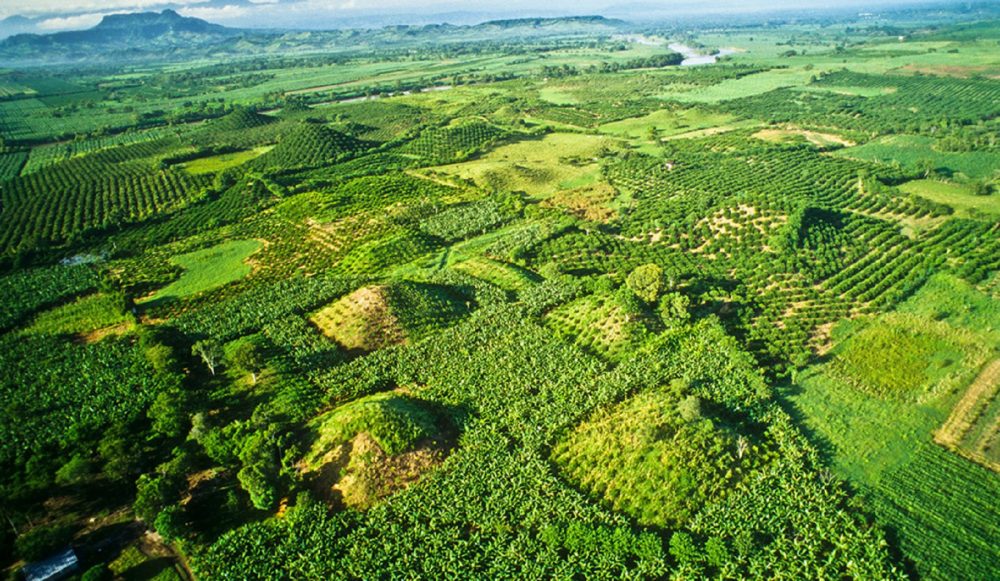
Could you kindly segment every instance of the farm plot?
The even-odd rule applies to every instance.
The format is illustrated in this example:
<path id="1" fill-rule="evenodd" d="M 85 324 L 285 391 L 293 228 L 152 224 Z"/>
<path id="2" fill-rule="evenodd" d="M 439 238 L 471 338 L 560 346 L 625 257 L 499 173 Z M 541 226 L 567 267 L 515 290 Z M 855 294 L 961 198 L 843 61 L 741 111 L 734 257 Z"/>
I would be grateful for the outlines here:
<path id="1" fill-rule="evenodd" d="M 539 140 L 522 141 L 500 147 L 473 161 L 437 167 L 436 171 L 466 179 L 471 179 L 478 185 L 487 189 L 501 191 L 519 190 L 538 198 L 546 198 L 561 189 L 571 189 L 598 182 L 601 170 L 596 162 L 604 149 L 611 145 L 610 140 L 603 137 L 563 133 L 553 133 Z"/>
<path id="2" fill-rule="evenodd" d="M 243 278 L 250 274 L 252 267 L 246 262 L 248 257 L 262 247 L 261 241 L 253 240 L 235 240 L 212 247 L 172 257 L 170 261 L 185 270 L 179 279 L 141 301 L 143 303 L 161 303 L 190 296 L 219 287 Z"/>

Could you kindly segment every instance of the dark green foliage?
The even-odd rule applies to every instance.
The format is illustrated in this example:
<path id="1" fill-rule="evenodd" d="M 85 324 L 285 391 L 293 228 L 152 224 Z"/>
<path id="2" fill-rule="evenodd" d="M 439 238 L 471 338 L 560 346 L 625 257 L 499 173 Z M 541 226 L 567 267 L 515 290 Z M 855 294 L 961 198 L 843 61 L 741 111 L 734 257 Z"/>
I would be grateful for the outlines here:
<path id="1" fill-rule="evenodd" d="M 44 559 L 66 548 L 70 542 L 74 532 L 72 527 L 64 525 L 42 525 L 18 536 L 15 542 L 15 548 L 18 556 L 27 561 L 36 561 Z"/>
<path id="2" fill-rule="evenodd" d="M 114 422 L 128 421 L 143 411 L 158 393 L 175 385 L 176 378 L 155 374 L 140 348 L 128 338 L 106 340 L 94 345 L 77 345 L 60 338 L 42 335 L 15 337 L 3 336 L 0 365 L 5 370 L 0 380 L 0 462 L 9 467 L 16 460 L 21 463 L 50 446 L 72 448 L 76 440 L 99 431 Z"/>
<path id="3" fill-rule="evenodd" d="M 212 122 L 211 125 L 215 130 L 222 131 L 232 131 L 252 129 L 275 122 L 274 118 L 262 115 L 250 109 L 238 107 L 228 114 Z"/>
<path id="4" fill-rule="evenodd" d="M 42 307 L 53 305 L 96 288 L 99 279 L 92 268 L 86 265 L 67 266 L 57 265 L 49 267 L 20 270 L 0 277 L 0 295 L 4 296 L 0 313 L 0 331 L 23 321 Z"/>
<path id="5" fill-rule="evenodd" d="M 15 152 L 0 153 L 0 182 L 12 179 L 19 175 L 28 158 L 28 153 L 24 151 L 13 151 Z"/>
<path id="6" fill-rule="evenodd" d="M 81 581 L 110 581 L 114 578 L 112 573 L 106 564 L 98 564 L 87 569 L 80 577 Z"/>
<path id="7" fill-rule="evenodd" d="M 446 126 L 426 130 L 418 137 L 404 146 L 402 151 L 421 156 L 428 165 L 459 161 L 488 148 L 508 135 L 508 132 L 484 120 L 474 118 L 461 120 Z"/>
<path id="8" fill-rule="evenodd" d="M 254 167 L 263 169 L 274 168 L 284 169 L 289 168 L 316 167 L 336 163 L 351 157 L 368 148 L 367 144 L 355 138 L 332 129 L 322 124 L 307 122 L 298 125 L 282 137 L 275 148 L 250 163 Z"/>

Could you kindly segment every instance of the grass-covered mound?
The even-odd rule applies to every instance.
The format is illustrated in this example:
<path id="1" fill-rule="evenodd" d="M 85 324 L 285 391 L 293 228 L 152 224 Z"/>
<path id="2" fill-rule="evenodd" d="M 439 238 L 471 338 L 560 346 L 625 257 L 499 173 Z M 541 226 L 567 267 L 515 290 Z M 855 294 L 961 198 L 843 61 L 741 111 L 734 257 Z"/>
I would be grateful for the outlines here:
<path id="1" fill-rule="evenodd" d="M 262 169 L 271 168 L 283 168 L 315 167 L 340 161 L 368 148 L 368 144 L 357 139 L 321 124 L 305 122 L 295 127 L 284 136 L 273 149 L 253 162 L 254 166 Z"/>
<path id="2" fill-rule="evenodd" d="M 334 409 L 310 422 L 309 429 L 315 439 L 302 464 L 304 470 L 315 474 L 315 484 L 319 492 L 333 501 L 357 508 L 367 508 L 380 499 L 418 480 L 422 474 L 442 461 L 446 452 L 450 423 L 426 402 L 398 392 L 390 392 L 364 397 Z"/>
<path id="3" fill-rule="evenodd" d="M 684 382 L 676 382 L 670 386 L 646 390 L 613 407 L 600 410 L 572 431 L 553 448 L 552 457 L 566 478 L 593 495 L 601 498 L 616 510 L 629 514 L 643 525 L 674 527 L 682 525 L 705 503 L 719 497 L 747 472 L 765 461 L 767 455 L 747 437 L 712 416 L 704 401 L 689 393 Z"/>
<path id="4" fill-rule="evenodd" d="M 545 318 L 547 325 L 562 337 L 591 352 L 613 359 L 625 356 L 632 352 L 651 336 L 648 326 L 649 321 L 646 314 L 634 300 L 628 300 L 628 294 L 598 293 L 593 295 L 586 296 L 555 308 Z"/>
<path id="5" fill-rule="evenodd" d="M 418 340 L 437 330 L 450 325 L 468 312 L 468 305 L 449 288 L 437 285 L 408 282 L 401 282 L 385 285 L 376 285 L 363 287 L 321 309 L 310 318 L 324 334 L 349 350 L 367 352 L 410 340 Z"/>
<path id="6" fill-rule="evenodd" d="M 426 130 L 402 149 L 407 153 L 417 155 L 431 162 L 444 162 L 460 160 L 488 148 L 508 135 L 508 132 L 482 119 L 474 118 L 470 119 L 459 119 L 446 126 Z"/>
<path id="7" fill-rule="evenodd" d="M 240 107 L 213 122 L 212 128 L 221 131 L 232 131 L 250 129 L 260 127 L 275 122 L 275 119 L 258 113 L 250 109 Z"/>

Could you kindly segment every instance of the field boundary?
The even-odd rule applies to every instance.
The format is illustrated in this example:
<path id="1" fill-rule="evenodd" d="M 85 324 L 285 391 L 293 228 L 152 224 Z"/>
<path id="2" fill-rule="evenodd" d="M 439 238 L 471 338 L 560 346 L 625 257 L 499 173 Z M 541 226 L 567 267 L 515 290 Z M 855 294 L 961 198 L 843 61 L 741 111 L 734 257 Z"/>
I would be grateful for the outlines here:
<path id="1" fill-rule="evenodd" d="M 963 448 L 961 444 L 965 436 L 972 428 L 1000 390 L 1000 357 L 986 364 L 981 370 L 960 400 L 953 408 L 949 416 L 942 426 L 934 432 L 934 441 L 966 458 L 983 465 L 1000 473 L 1000 463 L 991 461 L 981 453 L 983 446 L 977 445 L 974 450 Z M 982 443 L 990 441 L 995 432 L 992 428 L 1000 427 L 994 421 L 994 426 L 980 439 Z"/>

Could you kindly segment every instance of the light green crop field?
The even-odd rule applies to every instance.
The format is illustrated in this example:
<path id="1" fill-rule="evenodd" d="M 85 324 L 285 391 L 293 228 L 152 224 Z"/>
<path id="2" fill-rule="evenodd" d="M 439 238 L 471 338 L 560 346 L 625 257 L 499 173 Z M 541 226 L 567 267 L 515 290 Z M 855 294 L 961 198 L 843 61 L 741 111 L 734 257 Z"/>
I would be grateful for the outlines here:
<path id="1" fill-rule="evenodd" d="M 703 129 L 725 126 L 736 119 L 733 115 L 708 112 L 693 108 L 676 111 L 664 110 L 655 111 L 646 116 L 631 118 L 606 124 L 599 126 L 600 132 L 632 140 L 643 141 L 650 141 L 650 128 L 655 129 L 655 137 L 669 137 Z"/>
<path id="2" fill-rule="evenodd" d="M 141 302 L 160 302 L 187 297 L 216 288 L 243 278 L 250 274 L 252 267 L 245 262 L 247 258 L 263 246 L 258 240 L 234 240 L 212 247 L 173 257 L 169 261 L 185 269 L 179 279 Z"/>
<path id="3" fill-rule="evenodd" d="M 997 175 L 1000 170 L 1000 154 L 986 151 L 952 152 L 944 152 L 933 148 L 934 140 L 929 137 L 909 135 L 893 135 L 879 138 L 866 144 L 840 150 L 834 155 L 880 163 L 897 162 L 908 169 L 916 170 L 923 161 L 929 161 L 937 168 L 961 173 L 971 178 L 988 178 Z"/>
<path id="4" fill-rule="evenodd" d="M 465 179 L 472 179 L 482 187 L 498 190 L 520 190 L 535 198 L 547 198 L 559 190 L 576 188 L 595 183 L 600 177 L 600 168 L 593 160 L 602 149 L 614 145 L 611 139 L 598 136 L 563 133 L 552 133 L 539 140 L 527 140 L 499 147 L 479 158 L 472 161 L 437 167 L 438 171 Z M 581 163 L 572 163 L 569 159 L 580 159 Z"/>
<path id="5" fill-rule="evenodd" d="M 810 79 L 817 75 L 823 70 L 832 70 L 832 66 L 827 69 L 816 68 L 811 70 L 801 66 L 787 69 L 775 69 L 750 75 L 737 79 L 726 80 L 707 87 L 700 87 L 685 91 L 669 90 L 658 95 L 661 99 L 686 103 L 702 103 L 709 104 L 762 94 L 781 88 L 806 85 Z"/>
<path id="6" fill-rule="evenodd" d="M 37 316 L 26 332 L 31 333 L 58 334 L 75 334 L 88 332 L 114 326 L 126 322 L 128 318 L 112 298 L 102 294 L 93 294 L 76 300 L 72 302 L 42 313 Z"/>
<path id="7" fill-rule="evenodd" d="M 909 181 L 899 186 L 900 190 L 952 207 L 956 211 L 956 215 L 964 217 L 973 217 L 974 213 L 983 213 L 993 216 L 1000 216 L 1000 195 L 996 191 L 991 195 L 976 195 L 971 187 L 958 183 L 924 179 Z"/>
<path id="8" fill-rule="evenodd" d="M 189 173 L 195 175 L 199 175 L 219 172 L 229 168 L 236 167 L 269 151 L 274 147 L 270 146 L 264 146 L 249 150 L 206 157 L 186 162 L 180 165 Z"/>
<path id="9" fill-rule="evenodd" d="M 958 381 L 919 402 L 872 396 L 850 384 L 828 363 L 811 366 L 797 376 L 793 385 L 781 390 L 820 447 L 829 454 L 836 472 L 856 485 L 873 501 L 875 514 L 898 530 L 901 543 L 913 557 L 918 571 L 928 578 L 946 578 L 954 565 L 941 557 L 941 552 L 927 549 L 928 545 L 962 547 L 974 559 L 988 558 L 992 551 L 989 528 L 954 528 L 941 520 L 946 514 L 954 515 L 965 523 L 991 518 L 984 504 L 1000 484 L 1000 476 L 977 468 L 952 455 L 931 443 L 933 433 L 942 425 L 992 350 L 1000 345 L 1000 304 L 957 278 L 937 275 L 898 308 L 899 313 L 917 318 L 909 326 L 919 334 L 937 327 L 940 341 L 956 340 L 963 345 L 956 359 L 961 369 L 950 376 Z M 883 359 L 884 352 L 868 342 L 871 360 L 881 362 L 886 379 L 908 382 L 912 377 L 890 368 L 906 359 L 906 354 Z M 932 494 L 921 480 L 941 474 L 943 463 L 955 465 L 949 478 Z M 855 333 L 848 324 L 840 332 L 847 334 L 840 345 L 849 346 L 871 327 Z M 918 342 L 897 342 L 889 348 L 914 354 L 921 348 Z M 943 352 L 925 342 L 930 351 L 917 365 L 923 367 Z M 954 494 L 961 489 L 978 491 L 967 494 Z M 965 513 L 981 513 L 973 517 Z"/>

